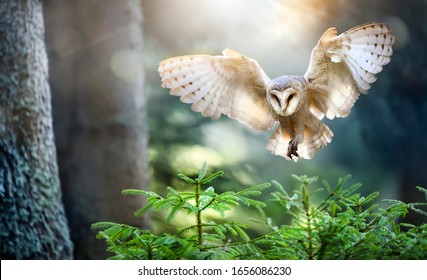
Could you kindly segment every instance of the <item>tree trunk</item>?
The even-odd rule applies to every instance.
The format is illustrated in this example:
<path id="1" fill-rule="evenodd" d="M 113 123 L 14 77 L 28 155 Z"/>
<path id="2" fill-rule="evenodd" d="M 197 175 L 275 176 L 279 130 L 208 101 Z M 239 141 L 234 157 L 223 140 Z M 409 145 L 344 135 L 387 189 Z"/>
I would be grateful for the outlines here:
<path id="1" fill-rule="evenodd" d="M 69 259 L 72 255 L 72 245 L 69 238 L 69 232 L 62 203 L 52 125 L 51 102 L 48 78 L 47 58 L 44 41 L 44 31 L 41 1 L 37 0 L 0 1 L 0 245 L 0 259 Z"/>
<path id="2" fill-rule="evenodd" d="M 142 26 L 142 13 L 139 1 L 134 0 L 122 1 L 106 1 L 96 0 L 62 1 L 54 0 L 45 2 L 45 13 L 48 48 L 51 64 L 51 69 L 53 100 L 54 126 L 57 143 L 61 183 L 63 187 L 67 217 L 70 223 L 72 239 L 75 244 L 75 257 L 79 259 L 99 259 L 107 257 L 106 247 L 103 241 L 95 240 L 96 233 L 90 229 L 91 224 L 100 221 L 111 221 L 142 226 L 146 221 L 133 217 L 133 212 L 143 205 L 142 198 L 123 197 L 120 192 L 126 188 L 148 188 L 147 130 L 145 119 L 145 103 L 142 59 L 143 47 Z"/>

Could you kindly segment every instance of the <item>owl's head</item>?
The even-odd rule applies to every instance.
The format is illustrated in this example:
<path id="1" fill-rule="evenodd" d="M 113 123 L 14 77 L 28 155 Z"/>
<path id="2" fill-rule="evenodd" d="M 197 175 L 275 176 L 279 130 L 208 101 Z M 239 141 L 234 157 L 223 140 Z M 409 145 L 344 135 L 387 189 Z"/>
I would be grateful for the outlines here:
<path id="1" fill-rule="evenodd" d="M 272 107 L 276 113 L 283 116 L 287 116 L 291 115 L 299 109 L 303 103 L 306 97 L 306 82 L 302 76 L 282 76 L 272 79 L 267 85 L 267 91 L 266 89 L 267 98 Z"/>

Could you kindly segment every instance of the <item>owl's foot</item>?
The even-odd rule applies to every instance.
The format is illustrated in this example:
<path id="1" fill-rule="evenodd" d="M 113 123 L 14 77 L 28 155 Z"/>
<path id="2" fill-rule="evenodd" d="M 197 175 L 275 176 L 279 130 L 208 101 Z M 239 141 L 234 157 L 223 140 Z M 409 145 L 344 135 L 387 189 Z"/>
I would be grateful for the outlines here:
<path id="1" fill-rule="evenodd" d="M 297 137 L 296 137 L 289 141 L 288 148 L 287 156 L 291 159 L 292 159 L 292 156 L 299 157 L 299 154 L 297 152 L 299 141 L 298 142 Z"/>

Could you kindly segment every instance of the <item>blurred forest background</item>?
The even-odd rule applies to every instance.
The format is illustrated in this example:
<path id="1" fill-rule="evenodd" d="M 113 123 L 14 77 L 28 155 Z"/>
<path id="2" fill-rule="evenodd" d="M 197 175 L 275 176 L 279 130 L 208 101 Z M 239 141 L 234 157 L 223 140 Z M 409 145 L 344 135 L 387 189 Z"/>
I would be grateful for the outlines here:
<path id="1" fill-rule="evenodd" d="M 157 188 L 174 183 L 174 171 L 193 172 L 205 160 L 213 167 L 224 169 L 228 178 L 222 187 L 226 189 L 269 181 L 274 178 L 287 186 L 294 185 L 290 174 L 305 174 L 334 182 L 340 176 L 351 174 L 354 182 L 361 182 L 364 186 L 362 193 L 379 190 L 382 198 L 397 198 L 406 201 L 417 201 L 422 200 L 414 189 L 416 185 L 427 186 L 427 152 L 427 88 L 427 24 L 423 15 L 427 8 L 427 1 L 403 1 L 367 0 L 350 1 L 334 0 L 312 0 L 256 1 L 238 0 L 187 1 L 185 5 L 178 1 L 144 1 L 145 54 L 144 59 L 147 83 L 151 176 L 152 186 Z M 340 33 L 365 22 L 387 22 L 397 38 L 391 63 L 385 67 L 367 96 L 361 96 L 348 118 L 329 121 L 329 125 L 335 135 L 331 143 L 311 160 L 300 160 L 296 163 L 272 155 L 264 148 L 271 133 L 261 134 L 254 133 L 237 122 L 223 117 L 215 122 L 191 111 L 190 106 L 179 102 L 178 98 L 168 95 L 168 91 L 159 88 L 159 78 L 156 70 L 159 61 L 171 56 L 200 53 L 219 54 L 225 47 L 235 49 L 257 60 L 270 78 L 286 74 L 304 74 L 307 68 L 311 51 L 324 31 L 333 25 Z M 281 213 L 269 213 L 279 220 Z"/>
<path id="2" fill-rule="evenodd" d="M 53 125 L 62 194 L 74 249 L 74 258 L 106 258 L 104 243 L 95 240 L 95 234 L 89 226 L 96 221 L 109 221 L 148 226 L 158 230 L 168 226 L 147 217 L 138 220 L 131 215 L 144 201 L 121 196 L 120 191 L 125 188 L 153 189 L 161 194 L 164 186 L 180 186 L 175 173 L 195 174 L 205 160 L 213 170 L 224 169 L 225 175 L 217 189 L 227 190 L 275 180 L 290 188 L 293 184 L 291 174 L 317 176 L 332 183 L 339 177 L 351 173 L 353 182 L 361 182 L 363 194 L 378 190 L 382 198 L 394 198 L 409 202 L 422 200 L 414 189 L 416 185 L 427 187 L 427 43 L 426 0 L 389 1 L 385 0 L 361 0 L 355 1 L 333 0 L 154 0 L 103 1 L 99 0 L 47 0 L 42 2 L 46 50 L 49 63 L 49 84 L 52 101 Z M 287 161 L 271 154 L 264 148 L 271 133 L 259 134 L 223 116 L 218 122 L 203 117 L 161 88 L 157 68 L 160 61 L 172 56 L 197 53 L 218 54 L 225 48 L 235 49 L 256 60 L 271 78 L 286 74 L 305 74 L 311 51 L 324 31 L 333 25 L 340 33 L 365 22 L 384 22 L 390 25 L 397 39 L 391 61 L 378 76 L 368 95 L 360 97 L 348 118 L 326 122 L 335 134 L 331 143 L 311 160 Z M 40 7 L 41 1 L 13 1 L 27 9 L 32 5 Z M 0 96 L 0 117 L 7 116 L 7 102 Z M 271 208 L 268 214 L 279 223 L 287 219 Z M 417 223 L 426 222 L 415 216 L 407 219 Z M 7 131 L 7 121 L 0 128 L 0 133 Z M 3 35 L 8 30 L 0 26 Z M 3 67 L 1 75 L 8 76 Z M 0 164 L 5 155 L 0 154 Z M 0 14 L 9 11 L 2 8 Z"/>

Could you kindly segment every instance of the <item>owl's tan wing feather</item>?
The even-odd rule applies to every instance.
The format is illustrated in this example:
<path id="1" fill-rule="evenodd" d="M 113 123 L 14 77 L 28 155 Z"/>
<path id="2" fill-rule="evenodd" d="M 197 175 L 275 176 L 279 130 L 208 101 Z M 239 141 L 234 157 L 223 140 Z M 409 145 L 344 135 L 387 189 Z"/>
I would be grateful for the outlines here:
<path id="1" fill-rule="evenodd" d="M 390 29 L 386 24 L 369 23 L 351 29 L 337 36 L 335 28 L 329 28 L 321 37 L 316 47 L 312 51 L 310 63 L 307 71 L 304 76 L 307 82 L 307 91 L 310 110 L 315 116 L 321 119 L 325 116 L 330 119 L 337 117 L 347 117 L 355 102 L 361 93 L 366 94 L 369 89 L 371 84 L 376 81 L 376 74 L 382 71 L 384 65 L 388 63 L 393 52 L 392 47 L 395 40 Z"/>
<path id="2" fill-rule="evenodd" d="M 162 79 L 162 87 L 171 89 L 170 93 L 179 97 L 183 103 L 192 103 L 192 109 L 206 117 L 217 119 L 223 114 L 239 121 L 258 131 L 265 131 L 272 128 L 276 120 L 275 115 L 266 99 L 266 84 L 270 80 L 255 60 L 249 58 L 236 51 L 228 49 L 223 51 L 223 56 L 197 55 L 180 56 L 167 59 L 160 63 L 158 70 Z"/>

